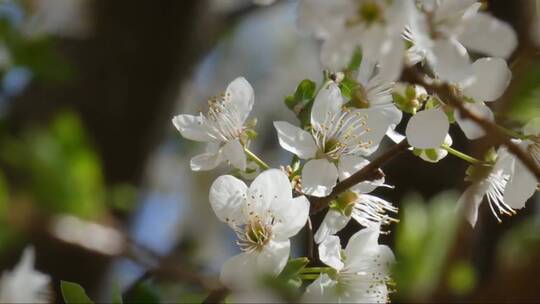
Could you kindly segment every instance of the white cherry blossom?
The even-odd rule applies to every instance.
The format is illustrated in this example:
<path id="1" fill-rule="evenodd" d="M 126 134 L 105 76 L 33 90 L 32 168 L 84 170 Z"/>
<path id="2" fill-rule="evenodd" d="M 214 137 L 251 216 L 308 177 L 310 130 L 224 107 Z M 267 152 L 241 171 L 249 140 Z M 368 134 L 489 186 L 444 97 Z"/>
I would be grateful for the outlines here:
<path id="1" fill-rule="evenodd" d="M 191 169 L 195 171 L 204 170 L 212 170 L 223 161 L 227 161 L 244 172 L 246 165 L 246 157 L 244 151 L 242 139 L 243 133 L 246 129 L 244 125 L 252 108 L 254 101 L 254 94 L 253 89 L 244 77 L 239 77 L 234 80 L 221 95 L 208 101 L 209 110 L 206 116 L 201 113 L 197 116 L 182 114 L 174 117 L 172 121 L 174 125 L 185 139 L 208 143 L 206 152 L 192 158 L 190 163 Z"/>
<path id="2" fill-rule="evenodd" d="M 505 148 L 499 148 L 495 155 L 488 155 L 488 161 L 495 161 L 493 165 L 486 164 L 482 163 L 470 166 L 467 170 L 467 177 L 464 179 L 473 183 L 463 193 L 458 201 L 458 207 L 463 213 L 473 228 L 478 218 L 478 208 L 482 202 L 485 196 L 492 213 L 499 222 L 501 222 L 499 215 L 505 214 L 510 216 L 516 213 L 512 207 L 506 201 L 504 195 L 507 184 L 511 177 L 511 172 L 512 158 Z"/>
<path id="3" fill-rule="evenodd" d="M 394 1 L 378 0 L 302 0 L 299 7 L 298 26 L 301 30 L 315 34 L 318 38 L 323 39 L 321 54 L 321 61 L 325 67 L 335 71 L 340 71 L 348 64 L 356 48 L 360 47 L 364 56 L 374 59 L 378 62 L 387 62 L 400 72 L 405 46 L 400 36 L 413 8 L 413 2 L 409 0 Z"/>
<path id="4" fill-rule="evenodd" d="M 471 81 L 475 77 L 467 49 L 471 51 L 490 56 L 508 58 L 517 46 L 517 36 L 514 30 L 507 24 L 484 12 L 479 12 L 482 3 L 472 0 L 442 0 L 440 1 L 421 1 L 420 10 L 413 14 L 412 20 L 404 35 L 413 45 L 408 51 L 409 55 L 409 62 L 414 63 L 426 59 L 437 75 L 442 79 L 453 83 Z"/>
<path id="5" fill-rule="evenodd" d="M 233 228 L 238 237 L 237 243 L 242 252 L 228 260 L 223 266 L 220 277 L 223 283 L 232 288 L 242 289 L 247 286 L 253 286 L 258 276 L 266 274 L 273 275 L 279 274 L 286 264 L 290 250 L 290 243 L 289 238 L 297 234 L 300 229 L 305 225 L 309 212 L 309 203 L 304 196 L 293 198 L 291 184 L 285 173 L 277 169 L 270 169 L 261 173 L 252 183 L 249 188 L 240 180 L 230 175 L 221 176 L 212 183 L 209 197 L 212 208 L 219 219 Z"/>
<path id="6" fill-rule="evenodd" d="M 537 191 L 538 181 L 535 176 L 515 155 L 510 153 L 504 149 L 504 157 L 508 157 L 508 171 L 510 176 L 504 192 L 504 201 L 510 206 L 515 209 L 520 209 L 524 207 L 528 199 Z M 540 164 L 540 118 L 536 118 L 523 127 L 523 132 L 527 139 L 521 140 L 514 140 L 516 144 L 529 153 L 539 166 Z"/>
<path id="7" fill-rule="evenodd" d="M 307 131 L 283 121 L 273 122 L 278 134 L 280 145 L 285 149 L 295 154 L 302 159 L 309 159 L 302 169 L 302 185 L 304 193 L 320 197 L 328 195 L 333 188 L 340 173 L 339 170 L 346 167 L 339 165 L 341 157 L 346 155 L 353 157 L 372 154 L 388 129 L 388 120 L 384 113 L 377 108 L 358 109 L 343 108 L 344 100 L 337 84 L 331 82 L 325 85 L 317 95 L 313 104 L 311 115 L 311 130 Z"/>
<path id="8" fill-rule="evenodd" d="M 368 194 L 380 186 L 390 187 L 384 184 L 384 176 L 381 179 L 361 182 L 349 190 L 339 195 L 337 199 L 331 204 L 329 209 L 314 237 L 315 243 L 322 243 L 327 237 L 336 233 L 343 229 L 352 218 L 364 227 L 390 223 L 393 219 L 387 215 L 387 212 L 397 213 L 398 209 L 389 202 L 376 196 Z M 370 162 L 362 158 L 344 156 L 340 162 L 343 167 L 340 171 L 340 179 L 342 180 L 347 178 L 367 165 Z"/>
<path id="9" fill-rule="evenodd" d="M 33 247 L 29 247 L 24 250 L 21 260 L 12 271 L 7 270 L 3 272 L 0 281 L 0 303 L 49 303 L 52 299 L 52 293 L 50 285 L 51 281 L 50 277 L 34 269 L 35 257 L 35 253 Z"/>
<path id="10" fill-rule="evenodd" d="M 387 284 L 390 279 L 390 266 L 394 261 L 394 255 L 389 247 L 378 244 L 380 226 L 373 226 L 361 230 L 351 237 L 346 248 L 342 250 L 339 238 L 332 235 L 319 245 L 319 255 L 322 262 L 334 269 L 335 273 L 325 273 L 307 287 L 303 300 L 306 303 L 388 303 L 388 292 Z"/>

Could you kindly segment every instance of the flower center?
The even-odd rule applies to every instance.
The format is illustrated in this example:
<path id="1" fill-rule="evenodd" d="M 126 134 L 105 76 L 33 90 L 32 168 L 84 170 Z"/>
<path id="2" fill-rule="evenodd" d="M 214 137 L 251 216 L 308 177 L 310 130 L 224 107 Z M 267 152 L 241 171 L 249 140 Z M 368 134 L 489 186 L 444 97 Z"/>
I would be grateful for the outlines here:
<path id="1" fill-rule="evenodd" d="M 324 123 L 317 125 L 312 128 L 312 134 L 319 148 L 316 158 L 326 158 L 331 161 L 338 160 L 342 154 L 351 154 L 360 153 L 365 149 L 372 145 L 372 141 L 364 139 L 365 134 L 371 131 L 367 126 L 367 115 L 361 113 L 344 107 L 341 112 L 333 114 L 329 113 L 325 119 Z"/>
<path id="2" fill-rule="evenodd" d="M 382 21 L 383 13 L 382 15 L 382 10 L 378 4 L 373 1 L 369 1 L 361 4 L 358 9 L 358 15 L 361 20 L 368 24 L 371 24 L 377 21 Z"/>
<path id="3" fill-rule="evenodd" d="M 235 104 L 231 102 L 231 95 L 229 92 L 225 92 L 208 100 L 208 106 L 209 108 L 206 117 L 206 125 L 208 133 L 217 140 L 222 142 L 240 137 L 244 131 L 244 128 L 237 108 Z"/>
<path id="4" fill-rule="evenodd" d="M 268 243 L 271 238 L 272 234 L 272 226 L 268 224 L 262 222 L 258 216 L 255 216 L 245 225 L 243 229 L 240 229 L 237 233 L 239 239 L 237 243 L 240 247 L 242 251 L 248 252 L 259 251 Z"/>
<path id="5" fill-rule="evenodd" d="M 349 190 L 339 195 L 334 201 L 331 205 L 331 208 L 336 210 L 349 217 L 352 213 L 354 205 L 357 201 L 358 199 L 358 195 L 354 192 Z"/>
<path id="6" fill-rule="evenodd" d="M 351 98 L 350 105 L 356 108 L 361 108 L 361 109 L 365 108 L 369 108 L 370 104 L 370 103 L 367 97 L 367 93 L 365 89 L 362 85 L 357 85 L 359 86 L 355 87 L 351 95 Z"/>

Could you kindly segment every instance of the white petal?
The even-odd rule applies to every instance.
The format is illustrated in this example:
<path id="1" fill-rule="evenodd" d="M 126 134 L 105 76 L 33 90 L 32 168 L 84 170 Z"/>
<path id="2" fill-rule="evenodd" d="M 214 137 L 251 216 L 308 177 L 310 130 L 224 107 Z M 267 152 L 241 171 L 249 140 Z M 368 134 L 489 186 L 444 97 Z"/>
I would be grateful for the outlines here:
<path id="1" fill-rule="evenodd" d="M 428 60 L 432 66 L 436 74 L 443 80 L 453 83 L 469 83 L 473 78 L 473 71 L 469 56 L 465 48 L 457 41 L 450 39 L 438 39 L 434 41 L 433 54 L 428 55 Z"/>
<path id="2" fill-rule="evenodd" d="M 317 147 L 312 135 L 308 132 L 287 122 L 283 121 L 274 121 L 274 127 L 276 128 L 280 145 L 285 149 L 293 153 L 302 159 L 308 159 L 314 157 L 317 151 Z"/>
<path id="3" fill-rule="evenodd" d="M 211 206 L 217 217 L 222 221 L 232 225 L 241 225 L 246 223 L 242 214 L 242 210 L 244 206 L 247 187 L 242 181 L 230 175 L 223 175 L 216 179 L 211 186 L 209 194 L 209 198 Z"/>
<path id="4" fill-rule="evenodd" d="M 406 137 L 398 132 L 391 128 L 389 128 L 386 134 L 387 137 L 391 139 L 394 143 L 399 143 L 405 139 Z"/>
<path id="5" fill-rule="evenodd" d="M 344 264 L 341 260 L 341 246 L 339 237 L 333 235 L 327 237 L 323 243 L 319 244 L 319 259 L 325 264 L 339 271 L 343 268 Z"/>
<path id="6" fill-rule="evenodd" d="M 206 171 L 211 170 L 217 167 L 221 163 L 222 159 L 222 154 L 221 150 L 216 152 L 209 152 L 201 154 L 196 156 L 191 159 L 190 164 L 191 170 L 196 171 Z"/>
<path id="7" fill-rule="evenodd" d="M 463 26 L 463 31 L 458 38 L 468 49 L 485 54 L 496 57 L 508 58 L 516 48 L 518 43 L 517 35 L 510 25 L 496 18 L 485 13 L 480 12 L 465 19 L 465 23 Z"/>
<path id="8" fill-rule="evenodd" d="M 406 132 L 407 139 L 410 145 L 417 148 L 422 149 L 438 148 L 443 144 L 449 129 L 449 124 L 448 119 L 443 110 L 439 108 L 435 108 L 419 112 L 411 118 L 407 125 Z"/>
<path id="9" fill-rule="evenodd" d="M 320 58 L 322 65 L 327 69 L 331 71 L 341 71 L 346 67 L 353 55 L 355 50 L 358 45 L 354 40 L 350 33 L 341 31 L 336 33 L 333 33 L 331 37 L 323 42 L 321 49 Z"/>
<path id="10" fill-rule="evenodd" d="M 524 135 L 529 136 L 531 135 L 536 136 L 540 136 L 540 118 L 535 118 L 530 121 L 524 126 L 523 131 Z"/>
<path id="11" fill-rule="evenodd" d="M 332 209 L 328 210 L 328 211 L 319 228 L 315 234 L 314 237 L 315 242 L 318 244 L 324 241 L 331 235 L 335 234 L 345 227 L 351 218 L 346 216 L 340 212 Z"/>
<path id="12" fill-rule="evenodd" d="M 283 270 L 288 260 L 290 252 L 290 241 L 288 240 L 282 241 L 270 240 L 268 244 L 265 245 L 260 253 L 257 258 L 257 272 L 259 273 L 268 274 L 276 276 Z"/>
<path id="13" fill-rule="evenodd" d="M 468 8 L 474 4 L 478 0 L 441 0 L 436 9 L 434 18 L 436 22 L 441 22 L 445 20 L 452 19 L 463 14 Z"/>
<path id="14" fill-rule="evenodd" d="M 220 280 L 223 284 L 232 289 L 239 289 L 248 288 L 253 285 L 257 280 L 259 273 L 257 273 L 257 260 L 258 252 L 253 252 L 249 253 L 242 253 L 232 257 L 223 264 L 220 275 Z"/>
<path id="15" fill-rule="evenodd" d="M 323 273 L 311 284 L 307 287 L 305 292 L 302 298 L 302 303 L 338 303 L 340 299 L 339 299 L 334 291 L 337 284 L 337 281 L 331 279 L 327 274 Z"/>
<path id="16" fill-rule="evenodd" d="M 386 39 L 385 43 L 383 44 L 380 56 L 380 60 L 379 73 L 380 77 L 390 82 L 396 81 L 401 75 L 405 53 L 405 44 L 400 35 L 396 35 L 393 39 Z"/>
<path id="17" fill-rule="evenodd" d="M 456 121 L 464 133 L 467 138 L 471 140 L 477 139 L 485 135 L 485 131 L 475 122 L 469 119 L 462 116 L 459 111 L 456 111 L 455 117 Z M 468 103 L 464 104 L 468 109 L 477 115 L 487 120 L 494 121 L 494 116 L 491 110 L 485 104 L 481 102 L 475 103 Z"/>
<path id="18" fill-rule="evenodd" d="M 361 230 L 356 233 L 350 238 L 346 248 L 344 250 L 346 258 L 346 263 L 347 265 L 357 259 L 363 259 L 363 254 L 369 251 L 378 246 L 378 241 L 380 230 L 380 225 L 372 225 Z"/>
<path id="19" fill-rule="evenodd" d="M 345 155 L 340 158 L 338 165 L 339 180 L 343 180 L 349 177 L 355 173 L 359 171 L 369 163 L 369 161 L 361 157 L 350 155 Z M 358 184 L 354 186 L 354 190 L 363 193 L 368 193 L 372 191 L 378 187 L 384 184 L 384 178 L 374 181 L 365 181 Z"/>
<path id="20" fill-rule="evenodd" d="M 321 89 L 317 95 L 314 101 L 312 110 L 311 115 L 311 122 L 313 125 L 313 127 L 318 127 L 322 124 L 328 123 L 327 118 L 336 115 L 341 112 L 341 107 L 344 101 L 339 88 L 336 83 L 330 83 Z"/>
<path id="21" fill-rule="evenodd" d="M 287 200 L 277 200 L 273 202 L 270 209 L 275 217 L 275 222 L 272 228 L 275 238 L 282 240 L 283 239 L 287 239 L 297 234 L 306 224 L 309 214 L 309 209 L 310 207 L 309 202 L 305 196 L 301 196 Z"/>
<path id="22" fill-rule="evenodd" d="M 302 171 L 302 186 L 304 193 L 314 196 L 321 197 L 329 195 L 336 183 L 338 176 L 338 171 L 334 164 L 325 159 L 313 159 L 306 163 Z"/>
<path id="23" fill-rule="evenodd" d="M 203 127 L 203 122 L 200 116 L 196 116 L 185 114 L 180 115 L 176 116 L 172 119 L 174 125 L 184 138 L 191 140 L 197 141 L 208 142 L 213 141 L 213 138 L 209 136 Z"/>
<path id="24" fill-rule="evenodd" d="M 473 228 L 477 222 L 479 205 L 480 205 L 486 192 L 485 185 L 481 184 L 474 184 L 467 188 L 461 196 L 458 201 L 457 206 L 458 211 L 463 213 L 467 220 Z"/>
<path id="25" fill-rule="evenodd" d="M 276 169 L 270 169 L 263 172 L 258 176 L 254 180 L 247 191 L 248 195 L 248 201 L 250 202 L 249 211 L 252 211 L 260 215 L 266 215 L 273 201 L 289 201 L 292 197 L 292 187 L 288 178 L 283 171 Z"/>
<path id="26" fill-rule="evenodd" d="M 241 170 L 241 171 L 245 171 L 246 167 L 246 156 L 243 148 L 239 140 L 235 139 L 236 140 L 231 140 L 224 146 L 222 151 L 225 158 L 235 167 Z"/>
<path id="27" fill-rule="evenodd" d="M 506 61 L 500 58 L 483 58 L 473 62 L 473 67 L 475 78 L 471 85 L 464 88 L 464 95 L 471 97 L 477 101 L 493 101 L 501 97 L 510 82 L 512 76 L 512 72 L 508 68 Z"/>
<path id="28" fill-rule="evenodd" d="M 246 79 L 242 77 L 238 77 L 232 82 L 227 86 L 226 93 L 230 93 L 231 102 L 234 106 L 234 110 L 239 116 L 242 122 L 246 120 L 252 108 L 254 101 L 254 91 L 252 87 Z"/>
<path id="29" fill-rule="evenodd" d="M 361 153 L 364 155 L 369 155 L 377 150 L 380 143 L 385 135 L 387 131 L 393 123 L 388 117 L 386 112 L 382 111 L 378 108 L 369 108 L 367 109 L 356 110 L 351 113 L 351 115 L 355 115 L 357 113 L 366 117 L 366 125 L 369 130 L 366 134 L 362 135 L 363 140 L 367 143 L 368 142 L 372 144 Z"/>
<path id="30" fill-rule="evenodd" d="M 507 183 L 504 192 L 504 202 L 511 207 L 515 209 L 520 209 L 524 207 L 529 198 L 533 196 L 536 191 L 537 186 L 538 182 L 536 178 L 523 164 L 519 159 L 515 158 L 513 174 L 511 175 L 510 179 Z"/>

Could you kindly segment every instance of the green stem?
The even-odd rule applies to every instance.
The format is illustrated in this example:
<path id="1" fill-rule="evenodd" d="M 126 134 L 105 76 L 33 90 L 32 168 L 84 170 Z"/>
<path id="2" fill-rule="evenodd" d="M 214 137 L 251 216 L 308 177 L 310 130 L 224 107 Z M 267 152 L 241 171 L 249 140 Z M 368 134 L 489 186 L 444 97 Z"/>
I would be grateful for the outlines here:
<path id="1" fill-rule="evenodd" d="M 306 273 L 304 274 L 311 273 L 318 273 L 327 272 L 332 268 L 328 267 L 308 267 L 301 270 L 301 273 Z"/>
<path id="2" fill-rule="evenodd" d="M 319 274 L 301 274 L 299 277 L 303 280 L 316 280 L 319 276 Z"/>
<path id="3" fill-rule="evenodd" d="M 271 167 L 258 157 L 246 147 L 245 146 L 244 150 L 247 156 L 253 160 L 261 169 L 265 170 L 270 169 L 270 168 Z"/>
<path id="4" fill-rule="evenodd" d="M 456 150 L 445 144 L 444 144 L 440 146 L 442 147 L 441 148 L 447 151 L 451 154 L 459 158 L 472 164 L 478 164 L 483 162 L 475 158 L 457 150 Z"/>
<path id="5" fill-rule="evenodd" d="M 498 125 L 499 130 L 500 130 L 506 134 L 511 137 L 516 138 L 523 140 L 527 139 L 527 136 L 526 136 L 515 131 Z"/>

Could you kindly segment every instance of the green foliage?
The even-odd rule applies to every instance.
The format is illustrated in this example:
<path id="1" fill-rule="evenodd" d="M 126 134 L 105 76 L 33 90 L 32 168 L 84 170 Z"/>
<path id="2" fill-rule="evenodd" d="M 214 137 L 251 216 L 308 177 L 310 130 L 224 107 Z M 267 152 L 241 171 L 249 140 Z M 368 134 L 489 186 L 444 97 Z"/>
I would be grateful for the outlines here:
<path id="1" fill-rule="evenodd" d="M 454 294 L 462 296 L 467 294 L 472 291 L 476 284 L 476 275 L 474 270 L 472 266 L 469 262 L 463 261 L 458 261 L 452 265 L 450 271 L 447 283 L 449 288 Z"/>
<path id="2" fill-rule="evenodd" d="M 524 72 L 519 84 L 516 95 L 510 104 L 508 113 L 509 117 L 524 124 L 533 118 L 540 117 L 540 59 L 537 59 L 529 64 Z"/>
<path id="3" fill-rule="evenodd" d="M 360 66 L 362 61 L 363 55 L 361 48 L 356 48 L 355 53 L 354 53 L 348 66 L 347 65 L 347 70 L 350 71 L 354 71 L 358 70 Z"/>
<path id="4" fill-rule="evenodd" d="M 62 114 L 45 129 L 34 129 L 24 132 L 20 139 L 6 139 L 0 146 L 0 156 L 3 161 L 17 170 L 21 176 L 15 185 L 25 195 L 29 195 L 43 209 L 52 213 L 69 213 L 85 218 L 94 217 L 103 212 L 104 208 L 105 189 L 99 160 L 97 156 L 87 143 L 83 128 L 77 117 L 71 114 Z"/>
<path id="5" fill-rule="evenodd" d="M 310 123 L 310 114 L 312 105 L 315 97 L 316 92 L 316 83 L 308 79 L 304 79 L 298 86 L 293 94 L 286 97 L 284 102 L 287 107 L 296 114 L 301 123 L 302 127 L 307 127 Z"/>
<path id="6" fill-rule="evenodd" d="M 309 262 L 309 259 L 305 257 L 300 257 L 302 258 L 290 259 L 283 270 L 278 277 L 278 279 L 293 285 L 294 286 L 298 285 L 299 281 L 301 285 L 300 273 L 306 266 Z"/>
<path id="7" fill-rule="evenodd" d="M 160 303 L 161 301 L 159 290 L 153 285 L 146 282 L 144 282 L 136 285 L 128 300 L 127 298 L 125 302 L 132 302 L 149 304 Z"/>
<path id="8" fill-rule="evenodd" d="M 78 284 L 70 282 L 65 281 L 61 281 L 61 290 L 64 301 L 68 304 L 92 304 L 94 303 L 87 295 L 83 287 Z"/>
<path id="9" fill-rule="evenodd" d="M 540 236 L 537 231 L 540 231 L 540 221 L 534 218 L 530 218 L 515 226 L 504 235 L 498 245 L 497 252 L 497 258 L 498 264 L 504 267 L 514 268 L 533 263 L 534 255 L 540 249 Z"/>
<path id="10" fill-rule="evenodd" d="M 412 196 L 405 200 L 402 210 L 400 223 L 397 227 L 396 242 L 396 258 L 398 262 L 394 270 L 394 276 L 397 283 L 398 295 L 399 299 L 417 299 L 430 294 L 439 283 L 441 270 L 446 259 L 446 254 L 453 243 L 458 221 L 455 205 L 457 198 L 454 193 L 442 193 L 426 204 L 418 197 Z"/>

